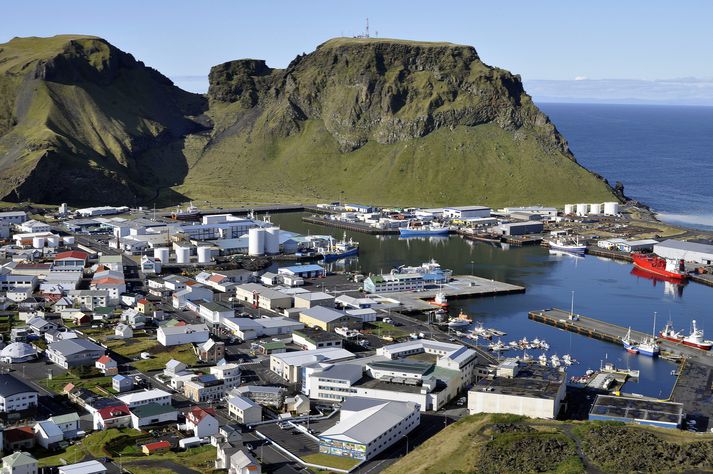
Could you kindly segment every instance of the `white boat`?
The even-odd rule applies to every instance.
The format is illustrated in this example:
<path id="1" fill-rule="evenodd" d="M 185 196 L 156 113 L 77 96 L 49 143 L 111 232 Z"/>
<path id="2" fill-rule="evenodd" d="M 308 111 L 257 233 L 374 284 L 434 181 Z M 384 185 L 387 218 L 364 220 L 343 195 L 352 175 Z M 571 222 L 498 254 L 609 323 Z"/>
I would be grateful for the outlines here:
<path id="1" fill-rule="evenodd" d="M 429 303 L 442 308 L 447 307 L 448 305 L 447 297 L 445 293 L 441 291 L 438 291 L 435 296 L 433 300 L 434 301 L 429 301 Z"/>
<path id="2" fill-rule="evenodd" d="M 447 324 L 449 328 L 464 327 L 472 324 L 472 320 L 461 310 L 461 311 L 457 317 L 450 318 Z"/>
<path id="3" fill-rule="evenodd" d="M 531 354 L 530 356 L 525 350 L 523 353 L 522 359 L 525 361 L 530 361 L 532 358 Z"/>
<path id="4" fill-rule="evenodd" d="M 548 241 L 549 247 L 554 250 L 578 254 L 583 254 L 586 250 L 586 245 L 580 245 L 579 240 L 577 235 L 574 239 L 569 239 L 567 240 L 560 238 L 553 239 Z"/>
<path id="5" fill-rule="evenodd" d="M 550 358 L 550 362 L 553 368 L 554 367 L 559 367 L 561 364 L 560 358 L 555 354 L 553 354 Z"/>
<path id="6" fill-rule="evenodd" d="M 488 348 L 492 351 L 502 351 L 507 350 L 510 348 L 499 340 L 495 343 L 493 343 L 489 344 Z"/>
<path id="7" fill-rule="evenodd" d="M 548 358 L 546 354 L 544 353 L 542 353 L 538 358 L 539 363 L 542 365 L 547 365 L 548 361 Z"/>
<path id="8" fill-rule="evenodd" d="M 562 356 L 562 362 L 567 366 L 573 365 L 574 361 L 571 356 L 572 355 L 566 354 Z"/>

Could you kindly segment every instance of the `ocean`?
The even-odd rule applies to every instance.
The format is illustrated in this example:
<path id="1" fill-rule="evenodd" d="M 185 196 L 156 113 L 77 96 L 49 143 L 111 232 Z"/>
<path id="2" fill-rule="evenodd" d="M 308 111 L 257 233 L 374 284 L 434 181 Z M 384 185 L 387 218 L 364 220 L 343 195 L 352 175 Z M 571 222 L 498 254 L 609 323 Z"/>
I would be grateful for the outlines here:
<path id="1" fill-rule="evenodd" d="M 713 230 L 713 107 L 637 105 L 582 104 L 537 103 L 539 107 L 547 114 L 566 138 L 579 163 L 606 178 L 613 185 L 617 181 L 624 183 L 626 195 L 651 207 L 662 221 L 698 229 Z"/>

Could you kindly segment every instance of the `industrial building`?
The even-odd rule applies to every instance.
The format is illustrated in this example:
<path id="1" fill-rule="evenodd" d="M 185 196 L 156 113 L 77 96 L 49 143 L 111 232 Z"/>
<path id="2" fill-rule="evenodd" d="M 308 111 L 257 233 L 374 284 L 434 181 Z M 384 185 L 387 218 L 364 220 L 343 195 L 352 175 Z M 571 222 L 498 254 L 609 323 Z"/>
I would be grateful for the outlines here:
<path id="1" fill-rule="evenodd" d="M 244 317 L 236 318 L 224 318 L 222 326 L 235 336 L 245 341 L 255 339 L 266 336 L 271 337 L 271 336 L 288 335 L 296 330 L 304 328 L 304 324 L 285 317 L 266 317 L 253 319 Z"/>
<path id="2" fill-rule="evenodd" d="M 664 258 L 677 259 L 682 259 L 685 261 L 705 265 L 709 265 L 713 264 L 713 245 L 669 239 L 655 245 L 653 249 L 654 253 Z"/>
<path id="3" fill-rule="evenodd" d="M 474 218 L 485 218 L 490 217 L 492 209 L 484 206 L 460 206 L 456 207 L 449 207 L 444 209 L 442 214 L 444 218 L 455 219 L 460 220 Z"/>
<path id="4" fill-rule="evenodd" d="M 622 396 L 598 395 L 589 413 L 589 420 L 614 421 L 654 426 L 666 428 L 681 428 L 683 417 L 683 404 Z"/>
<path id="5" fill-rule="evenodd" d="M 419 406 L 415 403 L 356 398 L 351 398 L 342 404 L 339 423 L 321 433 L 319 437 L 320 453 L 363 460 L 369 460 L 392 445 L 398 442 L 419 426 L 420 420 Z"/>
<path id="6" fill-rule="evenodd" d="M 563 373 L 556 369 L 534 363 L 522 363 L 515 359 L 506 359 L 497 368 L 496 374 L 491 377 L 482 379 L 468 392 L 468 409 L 470 414 L 485 413 L 502 413 L 520 415 L 535 418 L 554 419 L 559 412 L 566 389 L 565 377 Z"/>
<path id="7" fill-rule="evenodd" d="M 304 265 L 298 265 L 286 267 L 278 268 L 278 275 L 285 275 L 302 278 L 316 278 L 320 277 L 325 276 L 325 272 L 324 268 L 319 265 L 315 264 L 308 264 Z"/>
<path id="8" fill-rule="evenodd" d="M 542 222 L 534 221 L 526 221 L 528 222 L 504 223 L 499 226 L 501 234 L 507 236 L 513 236 L 520 235 L 535 234 L 543 232 L 544 226 Z"/>
<path id="9" fill-rule="evenodd" d="M 307 328 L 293 331 L 292 335 L 293 343 L 301 347 L 305 350 L 314 350 L 327 347 L 342 347 L 342 341 L 341 337 L 332 332 Z"/>
<path id="10" fill-rule="evenodd" d="M 347 350 L 335 347 L 306 351 L 299 351 L 274 354 L 270 355 L 270 370 L 291 383 L 300 382 L 302 379 L 303 367 L 313 364 L 323 362 L 333 362 L 353 359 L 355 355 Z"/>
<path id="11" fill-rule="evenodd" d="M 349 315 L 342 311 L 322 306 L 315 306 L 315 307 L 304 309 L 299 313 L 299 321 L 308 327 L 321 329 L 325 331 L 332 331 L 338 327 L 347 327 L 351 329 L 361 328 L 362 324 L 362 319 L 356 316 Z"/>
<path id="12" fill-rule="evenodd" d="M 418 273 L 391 273 L 393 274 L 375 275 L 369 276 L 364 282 L 364 291 L 368 293 L 384 293 L 410 291 L 422 291 L 425 285 L 425 282 L 422 274 Z"/>
<path id="13" fill-rule="evenodd" d="M 238 301 L 245 302 L 256 308 L 261 308 L 273 311 L 279 311 L 287 308 L 291 308 L 293 304 L 293 300 L 292 296 L 276 290 L 271 289 L 255 283 L 250 283 L 236 286 L 236 298 Z"/>

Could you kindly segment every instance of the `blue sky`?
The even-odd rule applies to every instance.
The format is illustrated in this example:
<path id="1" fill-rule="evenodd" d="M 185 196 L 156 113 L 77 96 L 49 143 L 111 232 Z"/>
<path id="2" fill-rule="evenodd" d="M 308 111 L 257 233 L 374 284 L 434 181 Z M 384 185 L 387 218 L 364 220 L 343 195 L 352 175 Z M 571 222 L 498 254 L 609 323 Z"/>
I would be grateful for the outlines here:
<path id="1" fill-rule="evenodd" d="M 713 29 L 708 25 L 713 14 L 713 2 L 613 1 L 580 2 L 576 1 L 512 1 L 508 2 L 454 1 L 276 1 L 246 2 L 217 0 L 204 2 L 132 0 L 118 2 L 73 0 L 57 1 L 25 0 L 4 8 L 0 42 L 15 36 L 47 36 L 63 33 L 80 33 L 101 36 L 153 67 L 181 82 L 181 76 L 205 76 L 212 65 L 233 59 L 249 57 L 266 59 L 271 67 L 284 67 L 299 53 L 308 52 L 323 41 L 336 36 L 350 36 L 363 32 L 365 17 L 369 18 L 372 31 L 383 37 L 444 41 L 473 45 L 486 63 L 503 67 L 521 75 L 524 80 L 625 79 L 652 80 L 691 77 L 713 79 Z"/>

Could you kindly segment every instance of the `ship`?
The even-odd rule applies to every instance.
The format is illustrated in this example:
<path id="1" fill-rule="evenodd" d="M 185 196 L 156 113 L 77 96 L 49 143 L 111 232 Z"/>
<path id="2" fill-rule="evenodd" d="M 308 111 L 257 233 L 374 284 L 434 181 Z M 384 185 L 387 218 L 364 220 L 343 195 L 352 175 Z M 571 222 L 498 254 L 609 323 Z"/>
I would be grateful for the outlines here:
<path id="1" fill-rule="evenodd" d="M 555 250 L 571 253 L 578 254 L 584 254 L 586 250 L 586 245 L 580 245 L 579 242 L 578 237 L 575 237 L 575 239 L 564 240 L 559 238 L 552 240 L 548 241 L 549 247 L 550 249 Z"/>
<path id="2" fill-rule="evenodd" d="M 403 265 L 392 270 L 393 273 L 405 274 L 412 273 L 421 274 L 425 282 L 429 283 L 438 284 L 448 283 L 452 277 L 453 271 L 449 269 L 444 269 L 436 260 L 432 259 L 428 262 L 423 263 L 419 266 L 407 266 Z"/>
<path id="3" fill-rule="evenodd" d="M 669 341 L 708 351 L 713 347 L 713 341 L 704 339 L 704 335 L 703 330 L 697 328 L 696 321 L 692 320 L 692 330 L 690 334 L 684 337 L 681 332 L 676 332 L 670 320 L 659 334 L 659 338 Z"/>
<path id="4" fill-rule="evenodd" d="M 626 351 L 635 354 L 637 354 L 639 351 L 637 344 L 632 340 L 631 335 L 631 328 L 629 328 L 626 334 L 622 339 L 622 344 Z"/>
<path id="5" fill-rule="evenodd" d="M 646 272 L 666 278 L 673 279 L 677 281 L 685 280 L 689 277 L 685 270 L 684 260 L 666 259 L 653 255 L 637 253 L 631 253 L 634 266 Z"/>
<path id="6" fill-rule="evenodd" d="M 450 233 L 450 229 L 447 227 L 437 223 L 423 224 L 425 223 L 415 223 L 409 220 L 408 226 L 399 228 L 400 236 L 403 237 L 426 236 L 445 236 Z"/>
<path id="7" fill-rule="evenodd" d="M 179 206 L 177 207 L 176 211 L 171 214 L 171 218 L 175 220 L 200 220 L 200 212 L 198 208 L 194 206 L 192 202 L 190 202 L 188 207 L 184 209 Z"/>
<path id="8" fill-rule="evenodd" d="M 655 357 L 659 355 L 660 349 L 655 339 L 651 338 L 647 338 L 637 346 L 639 354 L 651 357 Z"/>
<path id="9" fill-rule="evenodd" d="M 472 320 L 461 310 L 458 316 L 453 318 L 450 318 L 447 324 L 449 328 L 454 328 L 467 326 L 472 324 Z"/>
<path id="10" fill-rule="evenodd" d="M 429 304 L 443 308 L 444 308 L 448 307 L 448 303 L 447 298 L 444 292 L 440 291 L 438 291 L 435 296 L 434 299 L 429 301 Z"/>
<path id="11" fill-rule="evenodd" d="M 341 241 L 334 243 L 330 237 L 329 243 L 326 247 L 318 249 L 318 251 L 322 256 L 325 262 L 333 261 L 353 256 L 358 255 L 359 251 L 359 243 L 354 241 L 350 238 L 348 241 L 345 232 Z"/>

